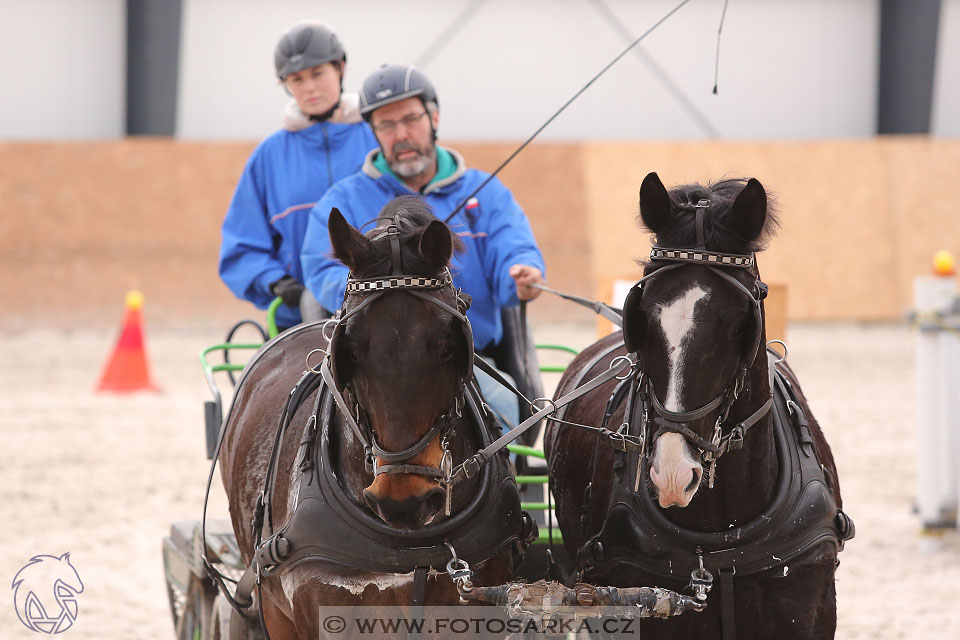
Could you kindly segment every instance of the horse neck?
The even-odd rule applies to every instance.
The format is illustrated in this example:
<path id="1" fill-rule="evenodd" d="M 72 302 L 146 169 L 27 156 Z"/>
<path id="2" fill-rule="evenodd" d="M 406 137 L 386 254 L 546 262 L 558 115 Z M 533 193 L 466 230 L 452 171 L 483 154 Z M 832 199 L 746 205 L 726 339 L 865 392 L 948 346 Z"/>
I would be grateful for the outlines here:
<path id="1" fill-rule="evenodd" d="M 687 508 L 667 511 L 667 515 L 681 526 L 702 531 L 724 531 L 732 526 L 741 526 L 760 515 L 773 501 L 779 470 L 773 430 L 773 411 L 771 410 L 746 432 L 742 449 L 728 452 L 717 460 L 715 485 L 713 489 L 707 488 L 707 474 L 710 468 L 706 465 L 700 489 Z M 747 383 L 739 398 L 732 406 L 727 424 L 735 424 L 748 417 L 765 403 L 770 395 L 767 359 L 762 349 L 747 375 Z"/>

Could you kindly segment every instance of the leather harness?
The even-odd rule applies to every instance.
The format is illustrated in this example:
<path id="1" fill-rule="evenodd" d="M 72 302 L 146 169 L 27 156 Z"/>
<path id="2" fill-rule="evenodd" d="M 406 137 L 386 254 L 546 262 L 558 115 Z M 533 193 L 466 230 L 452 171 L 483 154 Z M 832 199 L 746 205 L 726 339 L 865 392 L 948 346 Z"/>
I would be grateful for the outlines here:
<path id="1" fill-rule="evenodd" d="M 536 524 L 520 508 L 519 492 L 504 451 L 486 458 L 478 470 L 480 487 L 468 505 L 448 519 L 414 530 L 394 529 L 357 504 L 338 482 L 330 455 L 330 432 L 337 427 L 336 412 L 363 444 L 368 470 L 373 473 L 411 473 L 442 479 L 451 472 L 415 465 L 376 465 L 376 456 L 394 464 L 415 456 L 436 437 L 445 435 L 451 417 L 448 413 L 415 444 L 400 452 L 383 451 L 377 443 L 371 428 L 364 429 L 349 411 L 336 383 L 336 371 L 329 361 L 346 321 L 389 289 L 404 289 L 460 318 L 468 343 L 467 382 L 463 383 L 454 405 L 458 415 L 464 402 L 480 446 L 489 449 L 495 438 L 494 426 L 472 377 L 473 350 L 472 333 L 465 312 L 470 296 L 454 290 L 456 308 L 422 290 L 453 288 L 448 270 L 439 278 L 416 278 L 402 275 L 398 228 L 393 224 L 377 237 L 390 238 L 394 269 L 391 277 L 348 281 L 348 294 L 372 294 L 356 305 L 347 305 L 331 320 L 301 326 L 272 340 L 259 351 L 251 364 L 280 341 L 309 326 L 333 324 L 334 330 L 319 370 L 309 367 L 290 394 L 278 426 L 264 483 L 251 524 L 256 542 L 253 558 L 231 596 L 222 576 L 203 555 L 204 566 L 234 609 L 246 618 L 253 603 L 252 593 L 263 577 L 280 575 L 305 562 L 323 561 L 356 570 L 385 573 L 414 573 L 413 606 L 423 605 L 429 568 L 450 568 L 451 562 L 479 564 L 512 545 L 519 552 L 536 534 Z M 316 398 L 312 414 L 305 424 L 297 455 L 297 497 L 293 513 L 281 528 L 274 530 L 270 500 L 283 436 L 301 403 L 315 391 Z M 265 516 L 273 534 L 261 542 Z M 226 431 L 222 429 L 214 460 L 215 466 Z M 247 366 L 236 388 L 242 385 L 253 366 Z"/>
<path id="2" fill-rule="evenodd" d="M 626 469 L 634 469 L 613 486 L 608 513 L 600 532 L 591 537 L 580 549 L 578 556 L 588 575 L 601 575 L 622 566 L 669 579 L 684 579 L 699 568 L 698 547 L 702 552 L 704 566 L 709 570 L 745 576 L 782 566 L 823 542 L 833 542 L 837 551 L 842 550 L 844 542 L 854 536 L 854 523 L 835 503 L 829 479 L 816 455 L 806 419 L 789 382 L 774 364 L 775 355 L 768 352 L 774 401 L 772 419 L 780 472 L 774 499 L 764 513 L 745 525 L 718 532 L 701 532 L 682 528 L 668 519 L 647 490 L 635 491 L 637 476 L 648 472 L 648 461 L 637 454 L 627 452 Z"/>

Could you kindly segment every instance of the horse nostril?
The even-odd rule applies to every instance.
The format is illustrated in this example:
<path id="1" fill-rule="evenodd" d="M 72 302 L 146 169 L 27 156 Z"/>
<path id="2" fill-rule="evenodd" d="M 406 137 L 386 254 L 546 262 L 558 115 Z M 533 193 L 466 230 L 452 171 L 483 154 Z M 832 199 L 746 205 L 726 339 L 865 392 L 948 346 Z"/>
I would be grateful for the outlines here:
<path id="1" fill-rule="evenodd" d="M 684 490 L 684 493 L 688 493 L 696 489 L 700 480 L 701 475 L 701 471 L 695 468 L 692 472 L 692 477 L 691 481 Z"/>
<path id="2" fill-rule="evenodd" d="M 444 508 L 444 492 L 438 488 L 433 488 L 423 494 L 397 499 L 388 496 L 378 497 L 368 489 L 363 492 L 364 499 L 371 509 L 390 525 L 395 527 L 407 529 L 421 526 L 430 517 Z"/>
<path id="3" fill-rule="evenodd" d="M 427 492 L 426 497 L 427 513 L 430 514 L 438 513 L 445 508 L 445 493 L 442 489 L 436 488 Z"/>
<path id="4" fill-rule="evenodd" d="M 364 499 L 369 508 L 375 513 L 378 513 L 379 506 L 378 503 L 378 499 L 373 492 L 366 488 L 362 493 Z"/>

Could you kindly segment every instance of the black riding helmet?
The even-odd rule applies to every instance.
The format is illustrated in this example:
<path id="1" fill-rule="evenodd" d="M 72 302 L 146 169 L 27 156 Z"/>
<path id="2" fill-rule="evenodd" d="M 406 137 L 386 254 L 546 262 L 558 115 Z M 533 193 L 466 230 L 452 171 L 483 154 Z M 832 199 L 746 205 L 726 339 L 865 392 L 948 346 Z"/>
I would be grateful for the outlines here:
<path id="1" fill-rule="evenodd" d="M 339 38 L 329 27 L 318 22 L 304 21 L 297 24 L 287 30 L 280 39 L 275 50 L 275 66 L 278 77 L 282 82 L 290 74 L 328 62 L 340 61 L 346 62 L 345 50 Z"/>
<path id="2" fill-rule="evenodd" d="M 373 110 L 410 97 L 419 97 L 425 106 L 431 102 L 438 104 L 436 92 L 432 84 L 423 72 L 413 65 L 393 64 L 384 64 L 366 78 L 360 91 L 360 113 L 369 124 Z"/>

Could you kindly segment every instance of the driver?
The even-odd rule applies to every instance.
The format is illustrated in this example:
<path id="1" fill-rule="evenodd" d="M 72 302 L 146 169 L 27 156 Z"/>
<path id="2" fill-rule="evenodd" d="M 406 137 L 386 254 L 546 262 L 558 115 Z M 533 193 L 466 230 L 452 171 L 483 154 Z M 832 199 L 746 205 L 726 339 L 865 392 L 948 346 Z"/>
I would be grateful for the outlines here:
<path id="1" fill-rule="evenodd" d="M 359 169 L 367 152 L 376 146 L 376 140 L 357 110 L 358 96 L 341 94 L 347 54 L 337 35 L 328 27 L 317 22 L 305 21 L 294 25 L 283 34 L 275 49 L 275 71 L 285 90 L 292 98 L 283 115 L 283 128 L 261 142 L 247 162 L 222 226 L 222 242 L 219 260 L 219 276 L 238 298 L 245 299 L 264 310 L 277 295 L 286 303 L 278 308 L 275 319 L 280 329 L 288 328 L 302 321 L 299 306 L 303 290 L 300 256 L 309 210 L 331 185 Z"/>
<path id="2" fill-rule="evenodd" d="M 361 171 L 335 184 L 310 212 L 302 259 L 305 284 L 324 308 L 338 309 L 343 301 L 348 269 L 332 258 L 327 226 L 330 209 L 337 208 L 352 226 L 359 228 L 376 219 L 383 206 L 397 195 L 420 193 L 439 219 L 444 220 L 490 175 L 467 167 L 459 152 L 436 144 L 439 115 L 437 92 L 424 73 L 412 65 L 384 65 L 365 79 L 360 94 L 360 113 L 371 126 L 380 146 L 367 154 Z M 450 262 L 455 284 L 473 298 L 468 314 L 472 326 L 476 351 L 482 355 L 502 340 L 501 309 L 538 297 L 540 291 L 530 285 L 543 282 L 544 262 L 527 218 L 508 189 L 495 177 L 448 222 L 467 248 Z M 517 397 L 481 372 L 477 372 L 481 389 L 487 401 L 515 425 L 519 416 Z"/>

